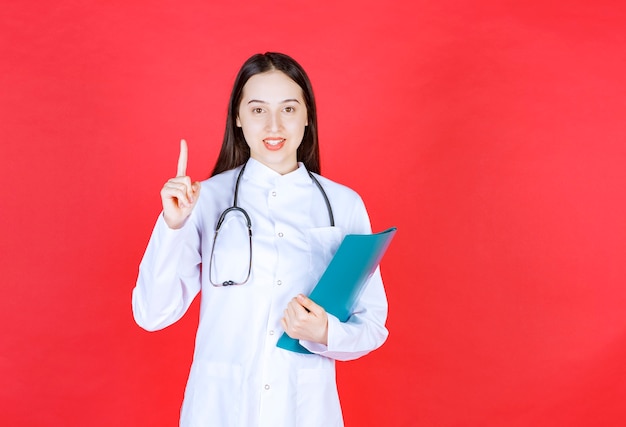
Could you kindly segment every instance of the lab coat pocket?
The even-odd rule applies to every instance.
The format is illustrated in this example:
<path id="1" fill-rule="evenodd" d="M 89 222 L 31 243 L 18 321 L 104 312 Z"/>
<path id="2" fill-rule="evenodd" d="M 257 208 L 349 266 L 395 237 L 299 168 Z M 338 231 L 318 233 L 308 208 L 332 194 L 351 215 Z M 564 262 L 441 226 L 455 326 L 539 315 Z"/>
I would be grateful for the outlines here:
<path id="1" fill-rule="evenodd" d="M 217 425 L 224 426 L 239 425 L 240 402 L 243 388 L 242 377 L 242 366 L 234 364 L 200 361 L 202 362 L 194 362 L 190 375 L 181 416 L 181 425 Z"/>
<path id="2" fill-rule="evenodd" d="M 338 227 L 320 227 L 318 228 L 312 228 L 307 231 L 307 238 L 309 246 L 310 262 L 310 273 L 316 283 L 322 275 L 338 248 L 344 236 L 342 228 Z"/>
<path id="3" fill-rule="evenodd" d="M 245 281 L 249 272 L 251 251 L 248 230 L 245 218 L 241 212 L 233 211 L 226 216 L 216 237 L 210 269 L 210 278 L 212 282 L 220 284 L 226 281 L 232 281 L 236 283 L 241 283 Z"/>
<path id="4" fill-rule="evenodd" d="M 321 426 L 330 427 L 336 427 L 343 426 L 343 423 L 335 379 L 334 370 L 306 368 L 298 370 L 297 385 L 298 394 L 297 399 L 297 418 L 296 427 L 317 427 Z"/>

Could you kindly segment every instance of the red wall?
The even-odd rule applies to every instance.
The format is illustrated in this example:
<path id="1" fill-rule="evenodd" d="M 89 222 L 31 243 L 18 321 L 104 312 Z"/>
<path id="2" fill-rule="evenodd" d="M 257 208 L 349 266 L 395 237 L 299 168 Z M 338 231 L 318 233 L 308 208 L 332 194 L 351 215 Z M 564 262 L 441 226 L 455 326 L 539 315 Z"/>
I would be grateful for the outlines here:
<path id="1" fill-rule="evenodd" d="M 129 301 L 139 262 L 160 206 L 158 191 L 175 170 L 180 137 L 190 143 L 190 174 L 197 179 L 207 177 L 219 148 L 229 90 L 239 65 L 252 53 L 275 49 L 295 56 L 309 72 L 318 96 L 324 174 L 359 191 L 368 205 L 375 231 L 395 224 L 400 230 L 382 265 L 390 304 L 388 343 L 372 355 L 339 366 L 339 383 L 347 426 L 616 426 L 624 423 L 626 391 L 626 101 L 626 14 L 621 1 L 506 2 L 434 0 L 392 2 L 231 2 L 231 6 L 213 6 L 208 2 L 3 2 L 0 18 L 0 227 L 0 326 L 0 425 L 15 426 L 175 426 L 192 353 L 198 303 L 181 322 L 159 333 L 145 333 L 133 323 Z"/>

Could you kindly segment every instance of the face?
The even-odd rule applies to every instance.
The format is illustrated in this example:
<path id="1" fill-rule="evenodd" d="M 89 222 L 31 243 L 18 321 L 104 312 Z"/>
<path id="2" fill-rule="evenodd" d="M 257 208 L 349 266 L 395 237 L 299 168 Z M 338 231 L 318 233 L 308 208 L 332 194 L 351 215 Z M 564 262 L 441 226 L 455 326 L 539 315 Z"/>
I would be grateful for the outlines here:
<path id="1" fill-rule="evenodd" d="M 281 174 L 285 174 L 297 169 L 297 150 L 303 138 L 307 122 L 307 111 L 302 91 L 299 85 L 281 71 L 273 70 L 268 72 L 254 75 L 246 83 L 243 88 L 242 97 L 236 122 L 238 127 L 242 128 L 244 137 L 250 149 L 251 157 Z"/>

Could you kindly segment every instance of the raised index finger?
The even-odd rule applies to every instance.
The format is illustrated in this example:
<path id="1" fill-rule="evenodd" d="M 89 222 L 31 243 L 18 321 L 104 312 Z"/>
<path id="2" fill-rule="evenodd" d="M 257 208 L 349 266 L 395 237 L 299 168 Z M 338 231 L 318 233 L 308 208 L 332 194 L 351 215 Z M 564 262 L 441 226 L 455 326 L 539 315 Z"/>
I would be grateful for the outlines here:
<path id="1" fill-rule="evenodd" d="M 182 177 L 186 176 L 186 171 L 188 155 L 188 149 L 186 141 L 183 139 L 181 139 L 180 149 L 180 153 L 178 161 L 177 172 L 177 177 Z"/>

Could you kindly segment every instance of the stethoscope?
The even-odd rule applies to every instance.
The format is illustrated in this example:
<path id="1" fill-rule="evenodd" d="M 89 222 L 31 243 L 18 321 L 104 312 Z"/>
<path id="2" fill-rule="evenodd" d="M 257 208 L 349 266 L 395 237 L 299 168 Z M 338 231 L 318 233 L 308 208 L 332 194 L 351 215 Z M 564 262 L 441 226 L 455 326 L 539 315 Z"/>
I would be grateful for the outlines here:
<path id="1" fill-rule="evenodd" d="M 222 212 L 217 222 L 212 246 L 210 255 L 209 266 L 209 280 L 213 286 L 219 287 L 223 286 L 242 285 L 246 283 L 249 279 L 251 274 L 252 254 L 252 225 L 250 217 L 246 210 L 237 205 L 239 186 L 247 163 L 244 163 L 238 175 L 235 186 L 233 205 Z M 249 244 L 249 259 L 247 276 L 243 282 L 236 282 L 232 280 L 227 280 L 221 283 L 215 283 L 212 279 L 212 268 L 214 251 L 220 229 L 227 215 L 234 212 L 239 212 L 244 216 L 248 230 Z M 307 170 L 308 174 L 323 196 L 327 209 L 331 228 L 335 226 L 333 212 L 327 195 L 320 183 L 311 172 Z"/>

